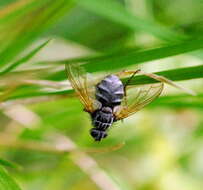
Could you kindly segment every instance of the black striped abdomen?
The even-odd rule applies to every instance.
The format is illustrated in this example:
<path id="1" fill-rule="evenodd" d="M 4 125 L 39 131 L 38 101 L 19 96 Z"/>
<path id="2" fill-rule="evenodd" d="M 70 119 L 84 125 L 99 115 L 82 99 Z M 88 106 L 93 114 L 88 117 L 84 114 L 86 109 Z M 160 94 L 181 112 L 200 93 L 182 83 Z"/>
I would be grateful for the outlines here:
<path id="1" fill-rule="evenodd" d="M 115 75 L 109 75 L 100 82 L 96 87 L 96 99 L 103 104 L 101 105 L 104 106 L 108 106 L 113 107 L 117 105 L 120 105 L 124 95 L 124 87 L 120 79 Z"/>
<path id="2" fill-rule="evenodd" d="M 112 112 L 112 109 L 108 107 L 102 107 L 102 109 L 100 110 L 96 110 L 92 115 L 92 123 L 94 127 L 101 131 L 105 131 L 111 126 L 114 121 L 114 116 Z"/>

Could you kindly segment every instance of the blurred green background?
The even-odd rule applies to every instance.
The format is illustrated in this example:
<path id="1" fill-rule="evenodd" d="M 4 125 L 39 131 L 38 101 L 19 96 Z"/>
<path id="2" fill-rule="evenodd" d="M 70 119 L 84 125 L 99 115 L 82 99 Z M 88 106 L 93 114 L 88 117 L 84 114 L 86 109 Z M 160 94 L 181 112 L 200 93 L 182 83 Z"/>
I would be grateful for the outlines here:
<path id="1" fill-rule="evenodd" d="M 203 68 L 202 64 L 203 56 L 203 10 L 203 0 L 69 0 L 0 0 L 0 122 L 0 190 L 128 190 L 201 190 L 203 186 L 203 87 Z M 83 63 L 86 71 L 97 77 L 107 73 L 113 73 L 118 71 L 139 68 L 146 72 L 156 72 L 196 92 L 197 96 L 190 96 L 181 91 L 165 85 L 164 91 L 160 97 L 148 106 L 122 122 L 118 122 L 110 129 L 108 138 L 99 143 L 93 141 L 89 134 L 91 122 L 88 114 L 84 112 L 81 104 L 74 94 L 66 77 L 64 64 L 71 64 Z M 133 84 L 148 84 L 154 81 L 142 76 L 138 76 L 133 79 Z"/>

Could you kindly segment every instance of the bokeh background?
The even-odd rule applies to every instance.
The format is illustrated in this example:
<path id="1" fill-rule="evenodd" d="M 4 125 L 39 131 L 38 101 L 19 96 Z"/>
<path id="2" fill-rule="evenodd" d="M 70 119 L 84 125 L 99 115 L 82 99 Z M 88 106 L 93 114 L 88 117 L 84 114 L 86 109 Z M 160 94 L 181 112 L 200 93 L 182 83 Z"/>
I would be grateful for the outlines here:
<path id="1" fill-rule="evenodd" d="M 203 186 L 203 83 L 203 68 L 202 64 L 203 54 L 203 41 L 202 37 L 203 29 L 203 0 L 69 0 L 0 0 L 0 124 L 0 190 L 131 190 L 201 190 Z M 192 96 L 166 85 L 161 96 L 148 106 L 134 115 L 114 125 L 109 132 L 109 137 L 99 143 L 93 141 L 89 134 L 89 130 L 92 126 L 89 115 L 83 111 L 83 107 L 72 91 L 65 72 L 64 64 L 75 64 L 80 63 L 84 64 L 85 69 L 95 77 L 125 69 L 135 69 L 139 68 L 146 72 L 158 72 L 181 85 L 196 92 L 197 96 Z M 136 77 L 133 84 L 144 84 L 154 82 L 143 77 Z"/>

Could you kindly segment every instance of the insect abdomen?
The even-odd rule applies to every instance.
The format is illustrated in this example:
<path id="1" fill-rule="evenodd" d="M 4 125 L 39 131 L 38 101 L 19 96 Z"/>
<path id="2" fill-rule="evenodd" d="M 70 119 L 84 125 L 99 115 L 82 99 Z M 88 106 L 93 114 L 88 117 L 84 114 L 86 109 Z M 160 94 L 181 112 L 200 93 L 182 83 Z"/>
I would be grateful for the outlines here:
<path id="1" fill-rule="evenodd" d="M 124 95 L 124 87 L 122 83 L 119 78 L 115 75 L 109 75 L 100 82 L 96 87 L 96 99 L 101 102 L 103 106 L 112 106 L 120 105 L 123 97 Z"/>
<path id="2" fill-rule="evenodd" d="M 107 131 L 110 126 L 111 126 L 114 121 L 114 117 L 112 109 L 109 107 L 102 107 L 101 109 L 97 110 L 93 113 L 91 115 L 92 119 L 92 123 L 94 127 L 90 131 L 91 136 L 97 141 L 99 141 L 107 136 Z"/>
<path id="3" fill-rule="evenodd" d="M 103 123 L 99 121 L 95 121 L 97 120 L 93 121 L 93 125 L 98 129 L 104 131 L 108 129 L 110 127 L 112 123 Z"/>
<path id="4" fill-rule="evenodd" d="M 93 121 L 93 127 L 94 125 L 97 129 L 105 131 L 106 130 L 111 126 L 114 120 L 114 115 L 113 117 L 112 110 L 110 108 L 107 108 L 104 107 L 100 110 L 95 111 L 92 115 Z M 105 111 L 110 111 L 108 110 L 110 109 L 111 112 L 107 112 Z"/>

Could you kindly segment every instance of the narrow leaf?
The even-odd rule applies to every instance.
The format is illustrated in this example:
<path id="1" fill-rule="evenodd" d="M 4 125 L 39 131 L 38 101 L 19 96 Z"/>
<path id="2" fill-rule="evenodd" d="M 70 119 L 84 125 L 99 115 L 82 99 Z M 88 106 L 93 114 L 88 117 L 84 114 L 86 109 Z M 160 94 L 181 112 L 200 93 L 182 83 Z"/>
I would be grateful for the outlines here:
<path id="1" fill-rule="evenodd" d="M 201 66 L 196 66 L 183 68 L 170 70 L 165 71 L 157 72 L 155 74 L 163 76 L 173 81 L 189 80 L 190 79 L 203 78 L 203 65 L 199 65 Z M 47 92 L 40 91 L 40 87 L 39 89 L 29 91 L 29 89 L 26 93 L 25 89 L 22 91 L 20 90 L 12 94 L 13 95 L 8 98 L 10 99 L 14 99 L 32 97 L 42 96 L 57 95 L 71 95 L 73 92 L 73 90 L 67 90 Z M 147 84 L 156 83 L 157 81 L 151 78 L 141 75 L 137 76 L 135 76 L 132 80 L 130 84 L 133 85 L 138 85 Z M 125 83 L 126 80 L 128 80 L 127 78 L 121 80 Z"/>
<path id="2" fill-rule="evenodd" d="M 94 1 L 90 0 L 77 0 L 78 4 L 95 13 L 96 14 L 100 15 L 112 21 L 128 27 L 134 30 L 138 30 L 150 33 L 162 39 L 169 41 L 176 41 L 186 39 L 186 37 L 175 32 L 157 23 L 148 21 L 145 20 L 137 17 L 125 9 L 125 7 L 117 1 L 113 0 L 98 0 Z"/>
<path id="3" fill-rule="evenodd" d="M 48 40 L 44 42 L 37 47 L 26 55 L 19 60 L 15 62 L 5 69 L 4 71 L 0 72 L 0 75 L 3 75 L 11 71 L 20 65 L 28 61 L 35 55 L 44 47 L 48 44 L 50 40 Z"/>
<path id="4" fill-rule="evenodd" d="M 202 109 L 203 107 L 203 94 L 200 94 L 196 96 L 181 95 L 171 96 L 167 96 L 159 97 L 156 101 L 149 105 L 150 107 L 157 106 L 155 107 L 159 106 L 168 107 L 168 106 L 180 109 L 183 108 L 198 108 Z"/>
<path id="5" fill-rule="evenodd" d="M 20 190 L 20 188 L 16 183 L 9 175 L 5 170 L 4 168 L 0 166 L 0 189 L 3 190 Z"/>
<path id="6" fill-rule="evenodd" d="M 19 165 L 10 161 L 8 161 L 4 159 L 0 158 L 0 165 L 12 168 L 17 169 L 21 168 Z"/>
<path id="7" fill-rule="evenodd" d="M 192 79 L 203 78 L 203 65 L 199 65 L 201 66 L 197 66 L 182 68 L 170 70 L 165 71 L 157 72 L 155 74 L 166 77 L 167 78 L 173 81 L 177 81 L 186 80 Z M 157 81 L 151 78 L 144 76 L 140 75 L 142 76 L 136 76 L 132 79 L 131 84 L 136 85 L 145 84 L 156 83 Z M 127 80 L 126 78 L 125 80 Z"/>
<path id="8" fill-rule="evenodd" d="M 203 48 L 203 39 L 195 39 L 193 40 L 187 41 L 180 43 L 163 47 L 148 50 L 140 51 L 135 50 L 131 49 L 131 51 L 123 53 L 123 54 L 120 52 L 109 55 L 90 57 L 83 57 L 70 59 L 54 62 L 48 62 L 50 63 L 67 64 L 72 63 L 85 62 L 84 67 L 86 70 L 88 72 L 107 71 L 116 69 L 125 68 L 133 65 L 147 63 L 145 62 L 166 58 L 171 56 L 175 56 L 181 54 L 190 52 L 201 49 Z M 64 71 L 59 71 L 59 72 L 55 74 L 54 79 L 64 79 L 65 73 L 64 75 Z"/>
<path id="9" fill-rule="evenodd" d="M 37 5 L 33 7 L 29 12 L 24 11 L 22 15 L 19 11 L 18 14 L 17 20 L 15 16 L 10 19 L 8 23 L 6 22 L 1 26 L 0 31 L 0 40 L 1 44 L 0 49 L 0 58 L 1 62 L 0 66 L 2 67 L 12 61 L 18 55 L 29 45 L 41 35 L 49 26 L 53 24 L 71 8 L 72 6 L 71 0 L 67 1 L 68 0 L 60 0 L 56 1 L 48 0 L 38 1 Z M 0 20 L 0 22 L 5 19 L 3 16 Z M 23 6 L 24 8 L 24 3 Z M 7 15 L 6 16 L 7 19 Z"/>
<path id="10" fill-rule="evenodd" d="M 132 65 L 144 63 L 148 61 L 151 61 L 169 57 L 185 53 L 190 52 L 201 49 L 203 48 L 203 39 L 196 39 L 194 40 L 188 41 L 176 44 L 154 49 L 137 52 L 130 51 L 129 53 L 126 53 L 122 55 L 115 55 L 108 57 L 105 59 L 95 62 L 89 61 L 85 66 L 85 67 L 88 72 L 99 71 L 115 69 L 121 68 L 125 68 Z"/>

